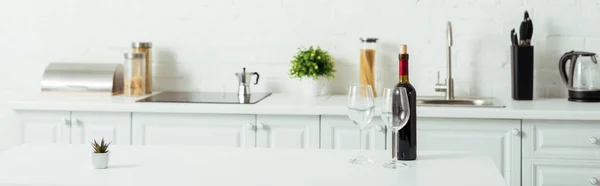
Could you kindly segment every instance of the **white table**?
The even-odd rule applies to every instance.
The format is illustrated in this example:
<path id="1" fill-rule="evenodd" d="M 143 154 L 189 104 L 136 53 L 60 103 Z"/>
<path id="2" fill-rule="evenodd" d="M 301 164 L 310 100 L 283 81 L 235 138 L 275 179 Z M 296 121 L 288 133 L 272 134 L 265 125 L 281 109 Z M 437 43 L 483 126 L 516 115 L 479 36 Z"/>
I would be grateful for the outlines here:
<path id="1" fill-rule="evenodd" d="M 504 181 L 491 159 L 477 154 L 444 152 L 420 152 L 417 161 L 410 162 L 412 168 L 400 169 L 386 169 L 380 165 L 391 156 L 389 151 L 370 151 L 369 156 L 379 162 L 375 164 L 365 165 L 354 165 L 347 162 L 358 151 L 340 150 L 269 149 L 249 149 L 193 147 L 112 146 L 109 168 L 104 170 L 96 170 L 91 167 L 91 148 L 87 146 L 59 145 L 22 145 L 0 153 L 0 186 L 98 186 L 102 185 L 115 186 L 123 186 L 134 185 L 138 186 L 231 185 L 241 186 L 254 185 L 275 185 L 280 186 L 301 185 L 324 186 L 466 186 L 505 186 Z"/>

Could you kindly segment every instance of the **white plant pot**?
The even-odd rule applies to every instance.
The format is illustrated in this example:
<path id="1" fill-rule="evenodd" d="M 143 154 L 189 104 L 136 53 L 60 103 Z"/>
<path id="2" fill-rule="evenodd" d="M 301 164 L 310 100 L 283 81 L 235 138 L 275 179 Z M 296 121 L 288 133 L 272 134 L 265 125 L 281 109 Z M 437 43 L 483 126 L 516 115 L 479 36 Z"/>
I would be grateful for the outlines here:
<path id="1" fill-rule="evenodd" d="M 92 164 L 95 169 L 106 169 L 108 165 L 109 160 L 109 156 L 110 152 L 106 152 L 108 153 L 92 153 Z"/>
<path id="2" fill-rule="evenodd" d="M 316 97 L 321 95 L 322 90 L 327 86 L 328 80 L 326 77 L 319 77 L 318 81 L 312 78 L 311 78 L 303 77 L 305 78 L 300 79 L 301 87 L 303 96 L 306 98 L 311 99 L 316 98 Z"/>

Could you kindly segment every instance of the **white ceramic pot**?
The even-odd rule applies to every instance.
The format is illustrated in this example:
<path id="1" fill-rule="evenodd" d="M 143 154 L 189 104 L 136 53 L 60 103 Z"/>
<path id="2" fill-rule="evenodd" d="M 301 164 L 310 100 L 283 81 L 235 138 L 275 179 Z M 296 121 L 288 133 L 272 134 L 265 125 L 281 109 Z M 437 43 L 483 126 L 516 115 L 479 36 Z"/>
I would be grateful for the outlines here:
<path id="1" fill-rule="evenodd" d="M 108 153 L 92 153 L 92 164 L 95 169 L 106 169 L 108 165 L 109 160 L 109 156 L 110 152 L 106 152 Z"/>
<path id="2" fill-rule="evenodd" d="M 305 78 L 300 79 L 301 85 L 302 93 L 305 98 L 314 98 L 320 95 L 322 91 L 326 86 L 329 80 L 325 77 L 319 77 L 318 81 L 313 78 L 303 77 Z"/>

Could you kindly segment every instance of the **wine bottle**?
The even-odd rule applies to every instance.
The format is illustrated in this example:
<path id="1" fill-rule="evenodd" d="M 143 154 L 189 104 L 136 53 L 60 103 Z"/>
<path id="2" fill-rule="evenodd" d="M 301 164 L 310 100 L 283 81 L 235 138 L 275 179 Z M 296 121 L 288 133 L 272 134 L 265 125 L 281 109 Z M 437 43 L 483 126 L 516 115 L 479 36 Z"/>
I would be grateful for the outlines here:
<path id="1" fill-rule="evenodd" d="M 417 155 L 416 150 L 417 152 L 417 128 L 416 124 L 417 124 L 416 100 L 417 94 L 415 89 L 409 81 L 409 70 L 408 66 L 409 56 L 406 45 L 401 45 L 401 51 L 399 55 L 399 83 L 394 87 L 404 87 L 408 94 L 410 110 L 410 117 L 407 124 L 397 133 L 398 142 L 397 147 L 397 156 L 398 160 L 415 160 Z M 400 104 L 399 101 L 394 100 L 395 104 Z M 395 109 L 400 107 L 394 107 Z"/>

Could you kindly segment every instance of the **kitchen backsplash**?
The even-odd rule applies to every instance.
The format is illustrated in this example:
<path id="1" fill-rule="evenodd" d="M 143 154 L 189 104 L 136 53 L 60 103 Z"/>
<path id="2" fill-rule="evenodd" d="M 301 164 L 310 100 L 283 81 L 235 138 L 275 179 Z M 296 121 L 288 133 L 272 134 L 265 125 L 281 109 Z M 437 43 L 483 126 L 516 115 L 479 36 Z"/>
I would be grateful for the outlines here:
<path id="1" fill-rule="evenodd" d="M 336 58 L 337 74 L 329 89 L 335 93 L 345 93 L 348 85 L 358 82 L 359 36 L 380 37 L 381 64 L 387 67 L 385 84 L 391 86 L 397 82 L 397 56 L 401 44 L 408 44 L 410 56 L 410 78 L 420 95 L 443 95 L 434 92 L 437 71 L 445 78 L 445 22 L 452 21 L 454 29 L 453 69 L 457 96 L 496 97 L 502 99 L 510 99 L 509 30 L 518 27 L 525 9 L 530 12 L 535 25 L 533 40 L 535 47 L 535 98 L 565 97 L 566 89 L 561 80 L 557 69 L 559 56 L 571 49 L 600 52 L 600 0 L 168 0 L 52 0 L 0 1 L 0 104 L 0 123 L 14 119 L 5 102 L 14 98 L 37 93 L 44 68 L 50 61 L 73 62 L 122 62 L 122 53 L 128 49 L 131 41 L 150 41 L 154 43 L 155 63 L 155 89 L 191 91 L 237 91 L 235 72 L 244 68 L 261 73 L 261 81 L 252 91 L 295 92 L 295 81 L 288 79 L 289 61 L 299 46 L 319 45 Z"/>

